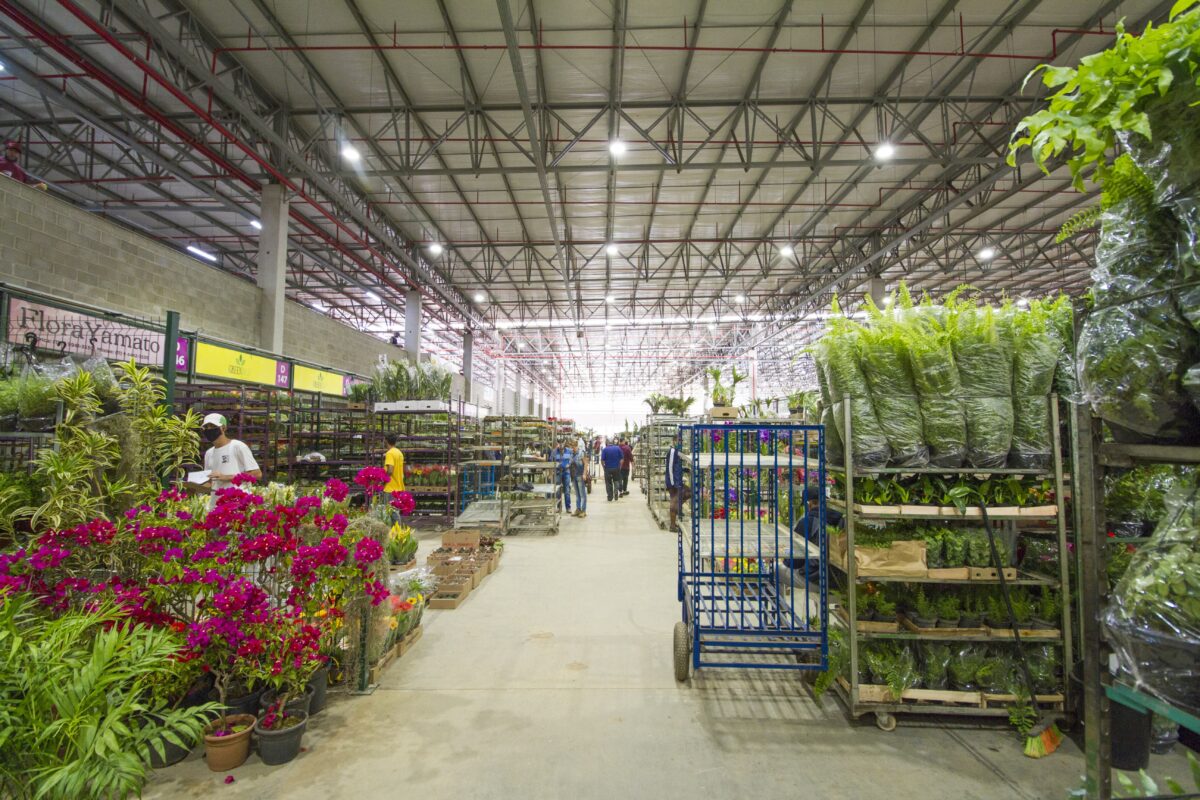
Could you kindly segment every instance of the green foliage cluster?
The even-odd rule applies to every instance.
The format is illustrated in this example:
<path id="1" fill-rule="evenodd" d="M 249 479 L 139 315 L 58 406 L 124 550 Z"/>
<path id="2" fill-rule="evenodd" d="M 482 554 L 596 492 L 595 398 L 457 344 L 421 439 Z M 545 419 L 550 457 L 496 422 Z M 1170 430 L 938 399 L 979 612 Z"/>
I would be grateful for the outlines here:
<path id="1" fill-rule="evenodd" d="M 171 709 L 156 689 L 161 675 L 170 671 L 182 643 L 168 628 L 122 624 L 119 612 L 111 606 L 47 617 L 32 599 L 16 594 L 0 601 L 0 700 L 0 795 L 21 800 L 72 800 L 85 797 L 121 798 L 140 793 L 152 751 L 162 758 L 165 745 L 193 746 L 214 709 L 213 705 Z"/>
<path id="2" fill-rule="evenodd" d="M 674 397 L 657 393 L 653 393 L 643 401 L 650 407 L 652 414 L 666 413 L 667 414 L 686 415 L 694 402 L 694 398 L 680 396 Z"/>
<path id="3" fill-rule="evenodd" d="M 450 399 L 452 384 L 452 375 L 442 368 L 429 362 L 413 365 L 405 361 L 393 361 L 378 367 L 371 381 L 371 393 L 376 401 L 389 402 L 401 401 L 446 400 Z"/>
<path id="4" fill-rule="evenodd" d="M 710 390 L 713 407 L 727 407 L 733 405 L 737 386 L 749 376 L 738 371 L 737 366 L 731 367 L 730 384 L 726 385 L 722 382 L 723 370 L 719 367 L 711 367 L 707 369 L 707 374 L 712 382 Z"/>

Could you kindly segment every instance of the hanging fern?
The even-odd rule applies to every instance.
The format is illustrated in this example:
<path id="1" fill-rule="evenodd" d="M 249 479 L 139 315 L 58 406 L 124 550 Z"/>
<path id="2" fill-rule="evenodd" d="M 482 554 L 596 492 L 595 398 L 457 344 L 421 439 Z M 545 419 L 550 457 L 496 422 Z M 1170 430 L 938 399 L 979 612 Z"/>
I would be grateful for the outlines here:
<path id="1" fill-rule="evenodd" d="M 1122 203 L 1131 205 L 1142 218 L 1151 219 L 1157 218 L 1153 181 L 1139 169 L 1128 154 L 1123 154 L 1115 160 L 1111 166 L 1102 167 L 1098 177 L 1102 179 L 1103 187 L 1099 204 L 1088 207 L 1074 214 L 1062 225 L 1055 239 L 1056 243 L 1061 243 L 1090 228 L 1097 226 L 1103 213 Z"/>

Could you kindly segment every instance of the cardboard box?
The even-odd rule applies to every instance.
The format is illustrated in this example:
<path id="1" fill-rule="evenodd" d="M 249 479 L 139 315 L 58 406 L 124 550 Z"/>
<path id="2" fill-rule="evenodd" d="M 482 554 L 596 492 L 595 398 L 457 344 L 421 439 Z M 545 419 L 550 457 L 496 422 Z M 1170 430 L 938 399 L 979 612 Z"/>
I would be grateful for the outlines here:
<path id="1" fill-rule="evenodd" d="M 450 610 L 458 608 L 465 600 L 467 596 L 467 592 L 463 591 L 450 592 L 440 588 L 429 601 L 429 607 L 433 609 Z"/>
<path id="2" fill-rule="evenodd" d="M 988 567 L 989 568 L 969 567 L 970 580 L 993 581 L 997 581 L 999 577 L 997 569 Z M 1018 576 L 1016 567 L 1004 567 L 1004 578 L 1008 581 L 1015 581 Z"/>
<path id="3" fill-rule="evenodd" d="M 442 539 L 442 545 L 446 547 L 459 548 L 479 548 L 481 533 L 476 530 L 461 529 L 449 531 L 443 534 Z"/>
<path id="4" fill-rule="evenodd" d="M 887 547 L 855 547 L 856 573 L 862 577 L 926 577 L 928 570 L 926 562 L 926 546 L 923 540 L 902 540 L 893 542 Z M 847 543 L 845 534 L 835 534 L 830 541 L 830 556 L 837 564 L 847 565 Z"/>

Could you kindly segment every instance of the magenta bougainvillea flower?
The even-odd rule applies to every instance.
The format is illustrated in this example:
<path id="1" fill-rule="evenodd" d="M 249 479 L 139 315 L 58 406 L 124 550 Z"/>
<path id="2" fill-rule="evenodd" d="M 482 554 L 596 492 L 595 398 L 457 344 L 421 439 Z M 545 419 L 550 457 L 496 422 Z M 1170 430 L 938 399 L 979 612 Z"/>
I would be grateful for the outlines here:
<path id="1" fill-rule="evenodd" d="M 349 486 L 338 478 L 332 478 L 326 482 L 323 495 L 335 502 L 342 502 L 347 499 L 349 492 Z"/>
<path id="2" fill-rule="evenodd" d="M 394 494 L 391 504 L 402 516 L 408 516 L 415 510 L 416 502 L 412 494 L 406 491 L 402 491 Z"/>

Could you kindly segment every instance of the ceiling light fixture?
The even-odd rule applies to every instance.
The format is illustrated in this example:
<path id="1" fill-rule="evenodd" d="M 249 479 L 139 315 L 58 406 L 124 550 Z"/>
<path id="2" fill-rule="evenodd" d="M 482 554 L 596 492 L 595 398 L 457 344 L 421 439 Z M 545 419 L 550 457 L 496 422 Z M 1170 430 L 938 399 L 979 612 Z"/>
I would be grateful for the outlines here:
<path id="1" fill-rule="evenodd" d="M 995 258 L 997 254 L 997 252 L 995 248 L 988 246 L 980 250 L 977 254 L 978 259 L 982 261 L 989 261 Z"/>
<path id="2" fill-rule="evenodd" d="M 780 247 L 778 251 L 780 256 L 784 258 L 789 258 L 793 256 L 794 252 L 793 248 L 789 245 L 785 244 Z"/>
<path id="3" fill-rule="evenodd" d="M 890 161 L 895 155 L 895 147 L 891 144 L 887 142 L 883 142 L 876 146 L 873 155 L 877 161 Z"/>
<path id="4" fill-rule="evenodd" d="M 218 256 L 193 245 L 188 245 L 186 248 L 187 251 L 195 255 L 214 263 L 218 261 Z"/>
<path id="5" fill-rule="evenodd" d="M 613 156 L 618 156 L 622 155 L 627 151 L 627 147 L 626 143 L 619 139 L 615 139 L 609 142 L 608 149 Z"/>
<path id="6" fill-rule="evenodd" d="M 715 324 L 710 323 L 707 325 L 707 329 L 711 334 L 711 332 L 715 332 L 716 328 Z"/>
<path id="7" fill-rule="evenodd" d="M 620 255 L 620 250 L 619 246 L 615 243 L 611 243 L 607 245 L 606 250 L 607 255 L 614 257 Z"/>
<path id="8" fill-rule="evenodd" d="M 482 303 L 486 301 L 486 294 L 483 292 L 478 292 L 474 295 L 474 299 L 476 303 Z"/>
<path id="9" fill-rule="evenodd" d="M 361 159 L 361 155 L 355 147 L 348 143 L 347 143 L 342 146 L 341 153 L 342 157 L 348 161 L 353 162 L 357 162 Z"/>
<path id="10" fill-rule="evenodd" d="M 608 295 L 604 298 L 606 303 L 611 304 L 615 301 L 615 297 L 612 295 Z"/>
<path id="11" fill-rule="evenodd" d="M 438 242 L 433 242 L 428 245 L 428 249 L 429 253 L 435 257 L 441 255 L 444 251 L 443 245 Z"/>
<path id="12" fill-rule="evenodd" d="M 257 230 L 262 230 L 262 223 L 257 220 L 250 220 L 250 225 Z"/>
<path id="13" fill-rule="evenodd" d="M 734 298 L 734 303 L 740 304 L 744 303 L 746 299 L 743 294 L 737 294 Z"/>

